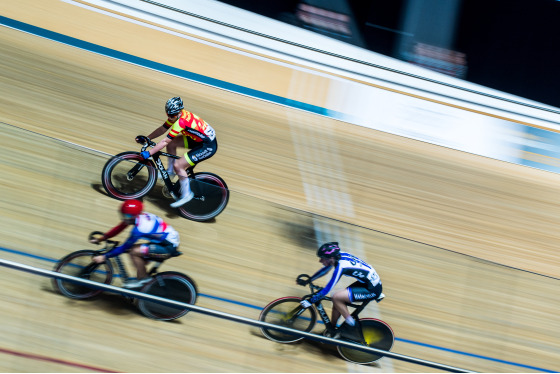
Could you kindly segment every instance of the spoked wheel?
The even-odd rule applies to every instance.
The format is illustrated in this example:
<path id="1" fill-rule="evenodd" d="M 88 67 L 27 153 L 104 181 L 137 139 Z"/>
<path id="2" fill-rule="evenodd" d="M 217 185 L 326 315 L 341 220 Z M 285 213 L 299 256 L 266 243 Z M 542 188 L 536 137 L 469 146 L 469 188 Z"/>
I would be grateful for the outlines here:
<path id="1" fill-rule="evenodd" d="M 311 307 L 304 310 L 299 303 L 303 300 L 298 297 L 285 297 L 274 301 L 267 305 L 262 311 L 258 320 L 280 326 L 287 327 L 305 332 L 310 332 L 313 328 L 317 319 L 317 315 L 315 309 Z M 303 337 L 268 328 L 261 328 L 263 335 L 269 339 L 281 343 L 292 343 L 303 339 Z"/>
<path id="2" fill-rule="evenodd" d="M 193 174 L 194 179 L 191 183 L 191 188 L 195 195 L 193 199 L 184 205 L 178 208 L 181 215 L 188 219 L 196 221 L 206 221 L 215 217 L 225 209 L 229 199 L 229 191 L 225 182 L 221 177 L 212 173 L 202 172 Z"/>
<path id="3" fill-rule="evenodd" d="M 81 250 L 72 253 L 61 259 L 55 266 L 53 270 L 60 273 L 74 276 L 79 278 L 107 284 L 111 283 L 113 275 L 113 269 L 110 262 L 99 264 L 92 262 L 92 258 L 97 252 L 90 250 Z M 71 281 L 53 278 L 53 284 L 56 290 L 67 297 L 77 299 L 84 299 L 91 298 L 100 294 L 102 290 L 85 286 Z"/>
<path id="4" fill-rule="evenodd" d="M 176 272 L 163 272 L 158 274 L 142 288 L 141 292 L 148 294 L 189 304 L 195 304 L 197 296 L 197 290 L 194 281 L 184 274 Z M 138 307 L 143 314 L 150 318 L 158 320 L 171 320 L 179 318 L 185 315 L 189 309 L 175 307 L 165 304 L 147 300 L 138 299 Z"/>
<path id="5" fill-rule="evenodd" d="M 381 320 L 368 318 L 359 320 L 362 327 L 362 333 L 365 341 L 363 345 L 370 347 L 377 348 L 386 351 L 390 351 L 394 342 L 394 334 L 390 326 Z M 349 347 L 337 346 L 338 352 L 345 360 L 360 364 L 366 364 L 374 362 L 383 357 L 383 354 L 370 353 L 350 348 Z"/>
<path id="6" fill-rule="evenodd" d="M 155 185 L 157 181 L 157 170 L 151 160 L 143 160 L 138 152 L 123 152 L 111 158 L 105 165 L 102 172 L 102 183 L 105 190 L 111 197 L 122 200 L 139 198 L 149 193 Z"/>

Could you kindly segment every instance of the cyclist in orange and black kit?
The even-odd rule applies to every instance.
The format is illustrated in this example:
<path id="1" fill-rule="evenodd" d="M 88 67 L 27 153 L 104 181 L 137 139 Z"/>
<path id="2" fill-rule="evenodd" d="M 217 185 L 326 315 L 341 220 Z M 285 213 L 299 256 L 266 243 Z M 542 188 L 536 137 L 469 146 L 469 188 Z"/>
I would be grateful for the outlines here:
<path id="1" fill-rule="evenodd" d="M 195 114 L 184 109 L 183 102 L 180 97 L 173 97 L 166 102 L 165 108 L 168 119 L 163 125 L 152 132 L 148 137 L 151 139 L 159 137 L 169 130 L 167 136 L 151 149 L 140 153 L 145 160 L 152 155 L 167 146 L 167 153 L 175 154 L 181 138 L 177 136 L 182 134 L 184 147 L 190 150 L 179 159 L 169 159 L 168 172 L 173 172 L 179 176 L 181 185 L 181 198 L 170 205 L 175 208 L 183 205 L 192 199 L 194 195 L 191 191 L 188 178 L 185 169 L 195 166 L 196 164 L 213 156 L 217 150 L 217 142 L 214 130 L 209 124 Z"/>

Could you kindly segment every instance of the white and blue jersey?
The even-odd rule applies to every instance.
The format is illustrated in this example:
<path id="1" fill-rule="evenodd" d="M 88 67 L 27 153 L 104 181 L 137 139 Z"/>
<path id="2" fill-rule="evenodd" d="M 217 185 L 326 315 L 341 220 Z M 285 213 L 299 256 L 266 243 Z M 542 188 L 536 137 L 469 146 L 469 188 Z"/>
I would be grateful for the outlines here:
<path id="1" fill-rule="evenodd" d="M 345 252 L 340 252 L 341 257 L 335 266 L 325 266 L 315 273 L 311 278 L 312 281 L 323 276 L 329 272 L 331 268 L 335 268 L 333 274 L 330 280 L 324 288 L 315 294 L 309 301 L 313 303 L 327 296 L 338 282 L 342 276 L 354 277 L 360 285 L 360 282 L 366 289 L 372 289 L 381 283 L 380 278 L 374 268 L 362 260 L 355 256 Z"/>
<path id="2" fill-rule="evenodd" d="M 153 214 L 144 212 L 135 218 L 134 225 L 127 240 L 121 245 L 113 249 L 105 255 L 108 258 L 117 256 L 131 248 L 138 240 L 146 240 L 156 244 L 165 243 L 163 242 L 171 243 L 175 248 L 179 246 L 179 234 L 173 227 L 169 225 L 161 218 Z"/>

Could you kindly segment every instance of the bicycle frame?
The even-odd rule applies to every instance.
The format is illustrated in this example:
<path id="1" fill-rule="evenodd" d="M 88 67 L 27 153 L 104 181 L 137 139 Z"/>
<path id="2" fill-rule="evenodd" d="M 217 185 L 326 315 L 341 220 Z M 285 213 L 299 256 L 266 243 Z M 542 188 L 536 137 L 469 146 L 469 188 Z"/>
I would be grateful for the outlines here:
<path id="1" fill-rule="evenodd" d="M 171 180 L 167 171 L 160 157 L 163 156 L 170 158 L 176 159 L 180 159 L 180 156 L 174 155 L 164 152 L 159 151 L 152 155 L 152 158 L 169 192 L 173 198 L 177 199 L 179 194 L 180 186 L 178 182 L 174 184 Z M 128 180 L 132 180 L 133 178 L 145 165 L 141 163 L 137 163 L 127 174 Z M 141 148 L 141 152 L 145 151 L 149 147 L 153 147 L 157 144 L 146 137 L 144 137 L 145 142 Z M 193 179 L 193 166 L 186 169 L 188 178 Z"/>
<path id="2" fill-rule="evenodd" d="M 325 310 L 322 304 L 323 301 L 329 301 L 332 303 L 332 297 L 326 297 L 318 301 L 313 304 L 319 315 L 321 319 L 325 325 L 330 334 L 334 334 L 336 326 L 332 322 Z M 350 315 L 358 322 L 359 320 L 358 315 L 364 310 L 371 300 L 367 300 L 362 302 L 361 304 L 350 303 L 346 305 L 355 309 Z M 322 289 L 322 287 L 317 286 L 310 282 L 308 283 L 309 287 L 312 293 L 304 296 L 302 299 L 308 299 L 313 295 L 314 291 L 318 291 Z M 305 309 L 301 308 L 300 307 L 301 311 L 296 312 L 297 316 L 301 315 Z"/>
<path id="3" fill-rule="evenodd" d="M 122 255 L 117 255 L 117 256 L 107 259 L 107 261 L 113 261 L 117 266 L 117 271 L 115 274 L 116 276 L 121 278 L 123 282 L 127 282 L 130 278 L 130 277 L 123 262 L 120 257 Z M 100 255 L 105 254 L 117 246 L 120 242 L 111 240 L 106 240 L 106 247 L 96 252 Z M 154 262 L 148 273 L 151 276 L 157 273 L 159 267 L 164 261 L 150 260 Z M 103 234 L 99 232 L 95 232 L 90 234 L 90 238 L 97 234 Z M 86 271 L 87 268 L 83 270 Z"/>

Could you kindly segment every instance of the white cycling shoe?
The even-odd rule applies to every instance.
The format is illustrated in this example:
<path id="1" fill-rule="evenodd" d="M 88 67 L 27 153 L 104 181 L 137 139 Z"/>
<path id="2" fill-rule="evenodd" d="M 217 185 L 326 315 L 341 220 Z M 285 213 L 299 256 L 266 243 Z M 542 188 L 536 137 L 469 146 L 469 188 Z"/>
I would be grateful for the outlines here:
<path id="1" fill-rule="evenodd" d="M 148 277 L 140 280 L 132 280 L 128 281 L 123 284 L 123 288 L 131 289 L 143 287 L 142 286 L 149 282 L 152 278 Z"/>
<path id="2" fill-rule="evenodd" d="M 194 193 L 191 191 L 192 192 L 188 193 L 184 196 L 183 196 L 178 200 L 170 204 L 171 207 L 176 208 L 177 208 L 187 203 L 194 198 Z"/>

